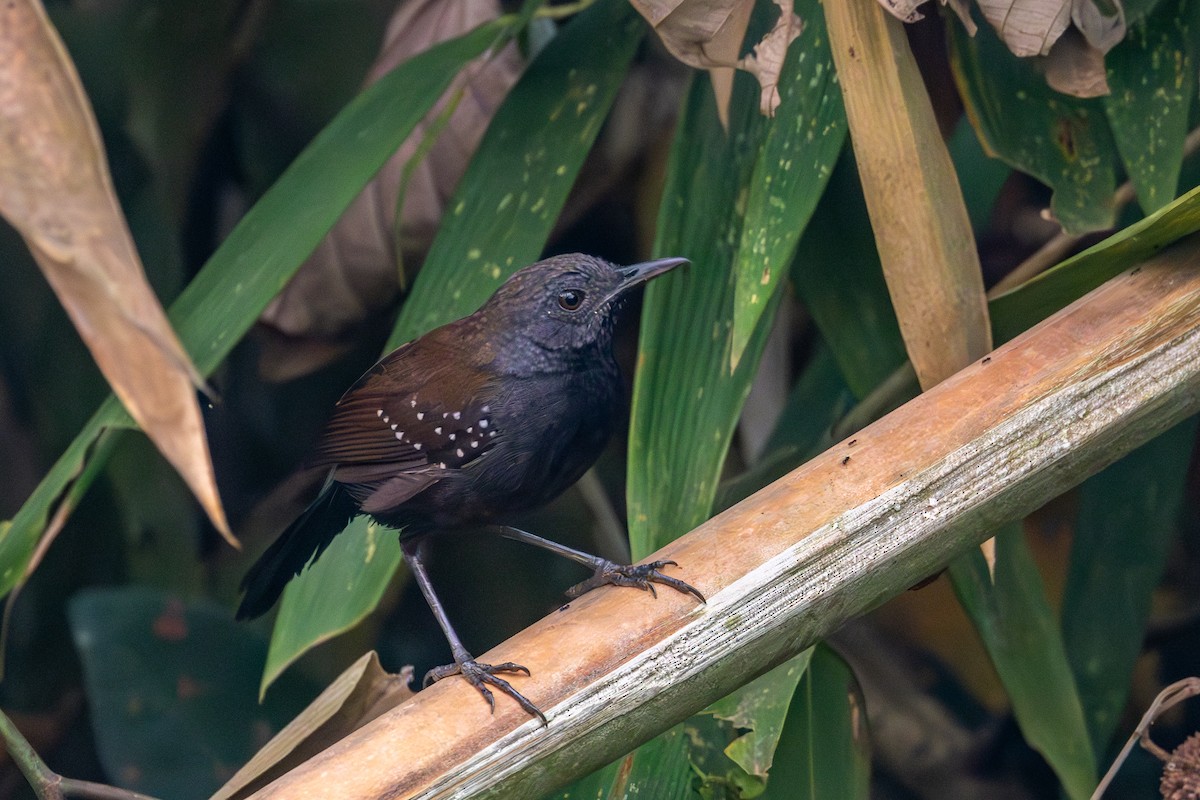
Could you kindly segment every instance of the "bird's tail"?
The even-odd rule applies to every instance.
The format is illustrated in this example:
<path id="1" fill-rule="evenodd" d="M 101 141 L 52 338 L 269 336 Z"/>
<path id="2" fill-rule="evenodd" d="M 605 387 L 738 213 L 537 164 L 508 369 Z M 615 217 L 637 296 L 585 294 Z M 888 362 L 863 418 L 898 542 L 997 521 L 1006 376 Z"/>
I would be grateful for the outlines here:
<path id="1" fill-rule="evenodd" d="M 287 583 L 320 555 L 333 539 L 359 511 L 357 503 L 341 484 L 328 480 L 316 500 L 294 521 L 285 530 L 254 564 L 247 573 L 241 584 L 245 594 L 235 616 L 238 620 L 258 617 L 267 612 L 277 601 Z"/>

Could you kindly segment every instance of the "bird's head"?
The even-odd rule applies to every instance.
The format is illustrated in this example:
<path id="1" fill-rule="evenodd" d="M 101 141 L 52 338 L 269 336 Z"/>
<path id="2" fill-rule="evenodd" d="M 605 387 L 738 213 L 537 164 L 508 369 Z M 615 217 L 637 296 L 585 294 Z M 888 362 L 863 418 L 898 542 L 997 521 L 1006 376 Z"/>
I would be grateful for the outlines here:
<path id="1" fill-rule="evenodd" d="M 510 343 L 527 357 L 540 360 L 555 354 L 589 353 L 598 348 L 611 348 L 615 317 L 622 303 L 634 288 L 688 261 L 683 258 L 668 258 L 621 267 L 596 257 L 577 253 L 557 256 L 536 263 L 517 272 L 503 284 L 481 310 L 500 338 L 516 337 Z"/>

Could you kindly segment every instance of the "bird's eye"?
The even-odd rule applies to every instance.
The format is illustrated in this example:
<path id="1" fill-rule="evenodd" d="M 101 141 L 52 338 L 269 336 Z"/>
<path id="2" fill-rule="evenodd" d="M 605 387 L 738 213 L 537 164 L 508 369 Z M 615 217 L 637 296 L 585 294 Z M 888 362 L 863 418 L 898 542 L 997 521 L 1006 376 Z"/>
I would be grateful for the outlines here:
<path id="1" fill-rule="evenodd" d="M 576 290 L 564 290 L 558 294 L 558 303 L 562 309 L 569 311 L 575 311 L 582 305 L 585 295 L 584 291 Z"/>

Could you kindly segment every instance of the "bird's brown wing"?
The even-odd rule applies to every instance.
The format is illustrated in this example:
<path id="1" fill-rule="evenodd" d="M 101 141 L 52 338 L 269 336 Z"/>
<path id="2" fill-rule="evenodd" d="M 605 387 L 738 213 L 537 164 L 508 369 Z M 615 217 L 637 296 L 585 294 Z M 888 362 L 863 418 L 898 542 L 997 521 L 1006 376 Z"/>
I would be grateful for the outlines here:
<path id="1" fill-rule="evenodd" d="M 490 417 L 491 409 L 477 398 L 487 386 L 485 374 L 465 364 L 436 340 L 426 339 L 404 346 L 378 363 L 343 396 L 310 463 L 314 466 L 336 464 L 335 479 L 355 489 L 367 513 L 392 509 L 438 480 L 447 471 L 464 467 L 489 449 L 497 433 Z"/>

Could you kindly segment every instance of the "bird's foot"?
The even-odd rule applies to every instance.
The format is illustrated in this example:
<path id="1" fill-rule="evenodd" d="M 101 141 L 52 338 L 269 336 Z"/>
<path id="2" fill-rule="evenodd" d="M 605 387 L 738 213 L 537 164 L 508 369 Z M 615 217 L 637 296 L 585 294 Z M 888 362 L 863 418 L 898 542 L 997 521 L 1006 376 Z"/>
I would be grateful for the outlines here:
<path id="1" fill-rule="evenodd" d="M 683 593 L 694 595 L 701 603 L 707 602 L 702 593 L 690 584 L 665 574 L 660 570 L 666 566 L 678 566 L 676 562 L 668 560 L 656 561 L 639 565 L 622 565 L 605 560 L 597 569 L 592 577 L 568 589 L 566 594 L 571 598 L 576 598 L 593 589 L 603 585 L 627 586 L 647 590 L 657 598 L 657 594 L 654 584 L 666 585 Z"/>
<path id="2" fill-rule="evenodd" d="M 540 719 L 543 725 L 548 725 L 545 715 L 532 703 L 503 678 L 499 677 L 498 673 L 521 674 L 530 675 L 529 670 L 524 666 L 511 662 L 493 665 L 478 662 L 469 657 L 430 670 L 425 676 L 423 685 L 427 686 L 446 677 L 460 675 L 480 692 L 494 713 L 495 703 L 493 692 L 487 687 L 490 685 L 515 700 L 527 713 Z"/>

